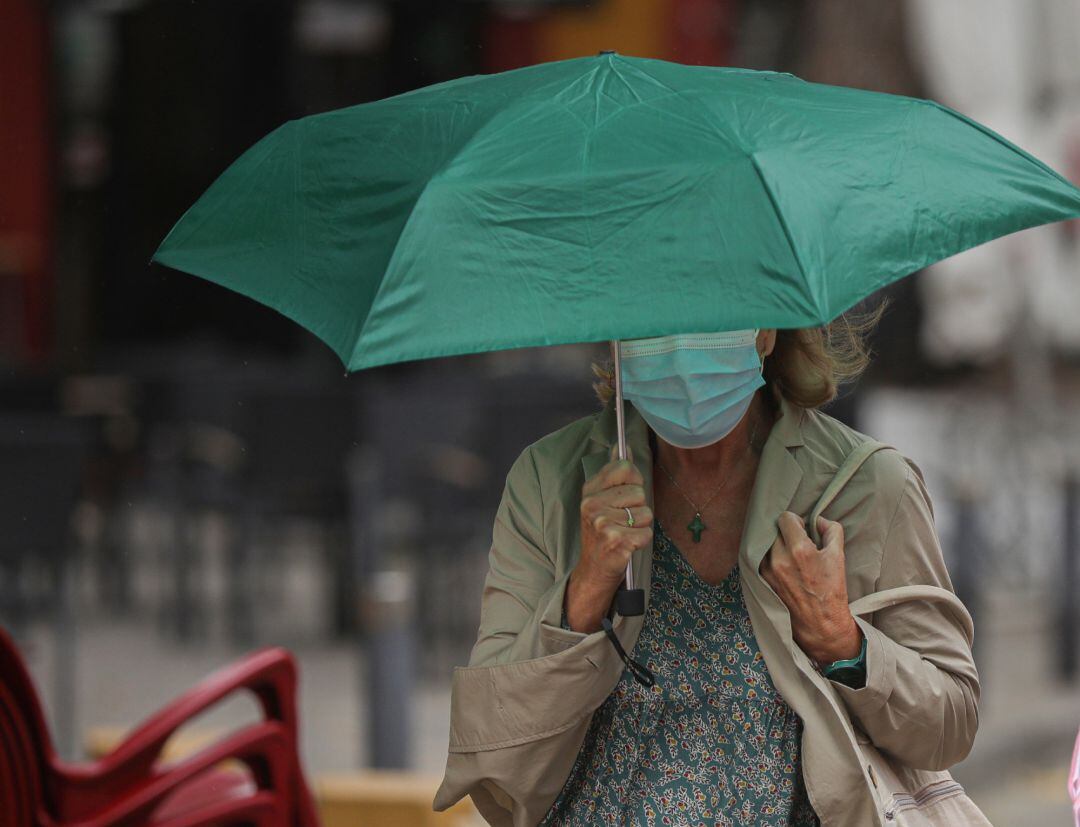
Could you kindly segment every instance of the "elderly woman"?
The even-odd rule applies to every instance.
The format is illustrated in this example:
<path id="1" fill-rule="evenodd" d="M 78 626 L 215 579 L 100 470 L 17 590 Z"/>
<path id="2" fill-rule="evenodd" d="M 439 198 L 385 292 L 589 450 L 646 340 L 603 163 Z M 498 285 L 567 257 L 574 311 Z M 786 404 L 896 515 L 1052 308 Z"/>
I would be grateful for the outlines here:
<path id="1" fill-rule="evenodd" d="M 977 726 L 978 679 L 971 655 L 970 617 L 954 595 L 933 524 L 933 514 L 920 469 L 909 459 L 817 410 L 868 363 L 863 339 L 882 309 L 859 322 L 844 316 L 826 328 L 664 336 L 621 343 L 629 459 L 617 461 L 611 373 L 594 364 L 604 408 L 527 446 L 510 470 L 496 518 L 478 636 L 467 667 L 454 670 L 448 771 L 434 803 L 441 810 L 467 794 L 493 825 L 760 825 L 987 824 L 946 769 L 969 754 Z M 648 600 L 644 616 L 623 618 L 613 607 L 629 560 Z M 816 503 L 831 514 L 806 525 Z"/>

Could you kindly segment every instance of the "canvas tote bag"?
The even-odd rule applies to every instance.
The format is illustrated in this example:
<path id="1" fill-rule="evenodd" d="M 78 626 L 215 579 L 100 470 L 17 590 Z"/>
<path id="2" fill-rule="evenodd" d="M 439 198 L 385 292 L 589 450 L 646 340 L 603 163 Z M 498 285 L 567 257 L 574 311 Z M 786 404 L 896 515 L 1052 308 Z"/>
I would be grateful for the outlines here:
<path id="1" fill-rule="evenodd" d="M 852 723 L 858 745 L 877 795 L 885 822 L 900 827 L 993 827 L 989 821 L 947 770 L 937 771 L 909 768 L 876 748 L 869 737 Z M 970 641 L 974 632 L 970 614 L 953 592 L 943 588 L 927 585 L 909 585 L 871 593 L 849 603 L 853 615 L 864 616 L 908 600 L 917 600 L 946 603 L 960 620 Z M 862 464 L 875 452 L 892 446 L 871 439 L 860 444 L 849 453 L 812 510 L 809 519 L 809 535 L 820 548 L 821 540 L 817 527 L 817 518 L 843 488 Z M 843 704 L 837 693 L 837 702 L 843 709 Z"/>

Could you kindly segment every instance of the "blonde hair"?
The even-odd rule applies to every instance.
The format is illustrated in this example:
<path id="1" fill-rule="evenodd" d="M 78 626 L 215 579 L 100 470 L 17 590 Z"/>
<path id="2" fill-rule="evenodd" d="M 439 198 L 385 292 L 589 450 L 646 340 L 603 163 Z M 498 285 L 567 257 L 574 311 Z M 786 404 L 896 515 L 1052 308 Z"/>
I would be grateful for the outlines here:
<path id="1" fill-rule="evenodd" d="M 874 310 L 865 313 L 849 311 L 828 324 L 820 327 L 777 330 L 775 346 L 771 354 L 765 358 L 763 376 L 768 386 L 776 390 L 792 403 L 805 408 L 817 408 L 835 399 L 841 385 L 855 381 L 869 365 L 872 352 L 868 346 L 867 339 L 880 320 L 888 304 L 886 296 Z M 591 368 L 598 380 L 591 385 L 601 405 L 605 406 L 614 394 L 614 368 L 612 358 L 600 362 L 594 361 Z"/>

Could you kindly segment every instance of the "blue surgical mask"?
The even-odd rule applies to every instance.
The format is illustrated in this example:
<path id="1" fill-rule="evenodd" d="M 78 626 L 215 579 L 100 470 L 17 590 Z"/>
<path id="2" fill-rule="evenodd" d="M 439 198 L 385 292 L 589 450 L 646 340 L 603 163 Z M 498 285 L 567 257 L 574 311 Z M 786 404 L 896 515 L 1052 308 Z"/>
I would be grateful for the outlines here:
<path id="1" fill-rule="evenodd" d="M 755 348 L 758 329 L 717 333 L 681 334 L 620 342 L 623 392 L 658 436 L 670 444 L 681 448 L 698 448 L 717 442 L 733 430 L 749 408 L 754 392 L 764 385 L 763 362 Z"/>

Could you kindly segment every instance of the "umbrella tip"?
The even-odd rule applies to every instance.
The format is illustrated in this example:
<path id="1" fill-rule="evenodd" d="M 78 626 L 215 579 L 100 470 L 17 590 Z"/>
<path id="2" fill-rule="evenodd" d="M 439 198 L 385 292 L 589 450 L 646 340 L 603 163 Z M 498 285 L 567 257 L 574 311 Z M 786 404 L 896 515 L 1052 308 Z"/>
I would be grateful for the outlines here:
<path id="1" fill-rule="evenodd" d="M 602 50 L 598 52 L 598 56 L 601 56 L 607 54 L 616 54 L 616 50 Z"/>

